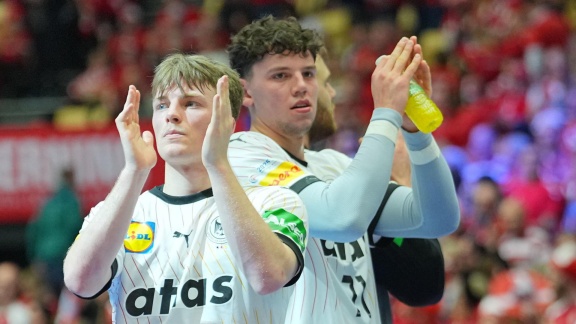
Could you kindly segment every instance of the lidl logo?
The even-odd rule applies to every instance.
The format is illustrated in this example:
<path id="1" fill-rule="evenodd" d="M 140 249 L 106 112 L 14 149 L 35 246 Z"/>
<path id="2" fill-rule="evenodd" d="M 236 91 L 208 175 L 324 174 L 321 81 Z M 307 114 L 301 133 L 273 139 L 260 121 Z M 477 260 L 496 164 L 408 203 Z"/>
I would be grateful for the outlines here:
<path id="1" fill-rule="evenodd" d="M 155 222 L 140 222 L 132 221 L 128 229 L 124 242 L 125 251 L 132 253 L 147 253 L 152 249 L 154 241 L 155 227 Z"/>
<path id="2" fill-rule="evenodd" d="M 287 186 L 301 176 L 304 175 L 304 171 L 296 165 L 292 163 L 288 162 L 282 162 L 279 166 L 267 174 L 265 178 L 261 182 L 260 180 L 260 185 L 265 186 Z"/>

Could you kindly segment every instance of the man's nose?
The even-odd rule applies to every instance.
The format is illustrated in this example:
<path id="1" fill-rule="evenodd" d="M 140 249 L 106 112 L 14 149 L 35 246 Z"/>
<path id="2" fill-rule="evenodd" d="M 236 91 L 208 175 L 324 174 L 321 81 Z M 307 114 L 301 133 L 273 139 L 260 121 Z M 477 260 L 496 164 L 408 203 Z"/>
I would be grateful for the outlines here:
<path id="1" fill-rule="evenodd" d="M 181 112 L 177 104 L 175 103 L 170 105 L 167 109 L 166 114 L 166 120 L 167 122 L 178 123 L 181 121 Z"/>
<path id="2" fill-rule="evenodd" d="M 296 95 L 302 95 L 306 93 L 308 89 L 307 90 L 308 85 L 305 78 L 302 74 L 303 73 L 296 73 L 295 78 L 294 91 Z"/>

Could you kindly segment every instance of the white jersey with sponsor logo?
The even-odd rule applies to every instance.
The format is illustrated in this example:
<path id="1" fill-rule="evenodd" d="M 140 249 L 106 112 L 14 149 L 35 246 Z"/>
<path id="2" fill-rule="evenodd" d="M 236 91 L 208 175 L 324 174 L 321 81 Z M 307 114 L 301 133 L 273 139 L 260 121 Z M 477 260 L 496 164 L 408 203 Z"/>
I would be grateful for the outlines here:
<path id="1" fill-rule="evenodd" d="M 339 243 L 310 237 L 305 256 L 305 268 L 295 287 L 296 299 L 300 301 L 292 306 L 288 323 L 381 323 L 375 282 L 367 234 L 351 243 Z M 233 134 L 229 147 L 228 156 L 235 173 L 243 186 L 261 185 L 266 186 L 282 186 L 300 190 L 315 177 L 328 182 L 338 177 L 351 161 L 347 156 L 333 150 L 324 150 L 320 152 L 306 151 L 306 162 L 300 161 L 289 154 L 271 139 L 264 135 L 253 132 L 242 132 Z"/>
<path id="2" fill-rule="evenodd" d="M 295 304 L 300 302 L 294 294 L 295 285 L 288 285 L 271 294 L 260 295 L 251 288 L 235 259 L 229 246 L 217 212 L 211 189 L 187 197 L 174 197 L 164 194 L 159 186 L 140 195 L 122 248 L 118 253 L 113 267 L 117 269 L 108 291 L 113 311 L 114 323 L 287 323 Z M 246 189 L 248 197 L 270 227 L 284 243 L 293 249 L 302 265 L 307 238 L 307 216 L 302 203 L 298 196 L 289 189 L 255 187 Z M 91 222 L 93 211 L 84 222 Z M 90 233 L 81 231 L 83 236 Z"/>

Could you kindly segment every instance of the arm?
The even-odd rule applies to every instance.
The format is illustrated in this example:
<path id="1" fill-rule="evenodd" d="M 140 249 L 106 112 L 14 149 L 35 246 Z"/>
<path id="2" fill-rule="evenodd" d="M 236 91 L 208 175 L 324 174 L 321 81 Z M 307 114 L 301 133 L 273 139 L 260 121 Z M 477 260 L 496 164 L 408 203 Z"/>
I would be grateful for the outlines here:
<path id="1" fill-rule="evenodd" d="M 412 122 L 404 114 L 403 127 L 403 136 L 407 145 L 411 164 L 411 182 L 413 189 L 402 187 L 395 191 L 392 196 L 377 224 L 375 232 L 383 236 L 394 237 L 394 236 L 432 238 L 438 237 L 452 233 L 458 226 L 460 218 L 460 210 L 451 172 L 432 135 L 419 132 Z M 430 96 L 432 91 L 430 67 L 423 59 L 413 77 Z M 422 49 L 414 36 L 411 40 L 415 44 L 414 53 L 422 56 Z M 391 215 L 387 217 L 383 215 Z"/>
<path id="2" fill-rule="evenodd" d="M 404 138 L 401 131 L 399 132 L 395 148 L 392 168 L 391 175 L 391 180 L 401 185 L 411 187 L 411 171 L 410 164 L 409 155 Z"/>
<path id="3" fill-rule="evenodd" d="M 241 268 L 254 290 L 261 294 L 271 293 L 286 285 L 299 271 L 303 266 L 292 248 L 285 244 L 271 229 L 254 207 L 236 178 L 228 161 L 227 154 L 228 142 L 234 127 L 234 120 L 231 115 L 230 102 L 228 98 L 228 80 L 226 76 L 218 81 L 217 94 L 214 98 L 212 119 L 204 140 L 202 158 L 209 175 L 220 219 L 233 254 L 240 263 Z"/>
<path id="4" fill-rule="evenodd" d="M 460 214 L 456 192 L 451 174 L 448 166 L 433 138 L 430 134 L 404 132 L 404 137 L 408 146 L 411 163 L 412 173 L 411 182 L 414 188 L 400 187 L 393 192 L 385 206 L 375 228 L 375 233 L 382 236 L 391 237 L 406 237 L 435 238 L 450 234 L 459 226 Z"/>
<path id="5" fill-rule="evenodd" d="M 99 292 L 111 278 L 111 267 L 118 251 L 122 246 L 136 203 L 151 168 L 155 165 L 157 157 L 153 145 L 153 135 L 147 131 L 140 135 L 140 128 L 138 122 L 138 113 L 140 97 L 140 93 L 134 86 L 130 86 L 126 102 L 123 110 L 115 120 L 120 136 L 126 163 L 111 191 L 92 216 L 92 221 L 86 224 L 85 230 L 91 235 L 79 235 L 69 250 L 64 262 L 65 283 L 72 292 L 83 297 L 90 297 Z"/>
<path id="6" fill-rule="evenodd" d="M 311 235 L 319 238 L 343 242 L 355 240 L 365 233 L 382 200 L 390 177 L 394 147 L 408 97 L 408 84 L 421 62 L 421 54 L 412 55 L 414 42 L 403 38 L 389 57 L 379 62 L 372 76 L 372 91 L 375 107 L 390 107 L 390 109 L 376 109 L 356 156 L 350 165 L 339 177 L 329 184 L 320 183 L 307 186 L 300 194 L 311 215 L 310 221 Z"/>
<path id="7" fill-rule="evenodd" d="M 404 304 L 414 307 L 431 305 L 440 301 L 443 295 L 445 280 L 444 260 L 440 244 L 437 239 L 429 239 L 407 238 L 401 240 L 389 238 L 380 238 L 371 248 L 372 259 L 377 286 L 383 289 L 383 294 L 390 293 Z M 403 186 L 410 186 L 410 179 L 411 171 L 408 151 L 401 132 L 399 134 L 394 157 L 394 161 L 392 169 L 392 180 Z M 389 186 L 389 190 L 393 190 L 397 186 Z"/>
<path id="8" fill-rule="evenodd" d="M 310 232 L 313 237 L 340 242 L 354 241 L 364 234 L 377 211 L 383 198 L 390 178 L 394 147 L 402 117 L 391 109 L 377 108 L 374 113 L 373 118 L 356 156 L 342 173 L 331 182 L 318 181 L 306 186 L 299 193 L 310 215 Z M 291 188 L 298 188 L 300 183 L 296 182 Z"/>

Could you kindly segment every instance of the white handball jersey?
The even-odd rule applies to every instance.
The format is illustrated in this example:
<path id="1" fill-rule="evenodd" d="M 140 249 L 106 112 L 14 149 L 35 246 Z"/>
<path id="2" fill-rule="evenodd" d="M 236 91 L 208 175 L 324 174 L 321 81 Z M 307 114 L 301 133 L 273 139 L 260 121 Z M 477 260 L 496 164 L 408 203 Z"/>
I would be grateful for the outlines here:
<path id="1" fill-rule="evenodd" d="M 294 304 L 301 302 L 295 299 L 293 283 L 298 279 L 300 273 L 285 287 L 271 294 L 260 295 L 253 290 L 237 264 L 227 241 L 210 189 L 191 196 L 175 197 L 164 194 L 159 186 L 140 195 L 122 248 L 118 253 L 112 269 L 117 268 L 108 291 L 113 311 L 112 317 L 115 323 L 286 323 Z M 246 189 L 247 196 L 266 222 L 282 241 L 294 250 L 302 266 L 307 239 L 307 218 L 305 209 L 297 194 L 286 188 L 255 187 Z M 85 220 L 85 224 L 90 222 L 98 204 Z M 82 230 L 80 235 L 90 235 Z"/>
<path id="2" fill-rule="evenodd" d="M 341 243 L 323 240 L 311 237 L 306 249 L 303 273 L 296 284 L 295 291 L 297 302 L 290 311 L 289 323 L 381 323 L 374 276 L 367 233 L 362 238 L 350 243 Z M 280 146 L 267 136 L 254 132 L 240 132 L 233 134 L 229 147 L 228 157 L 234 170 L 242 185 L 282 186 L 291 188 L 298 192 L 316 179 L 329 182 L 339 176 L 350 163 L 350 158 L 333 150 L 324 150 L 320 152 L 305 151 L 307 162 L 300 161 L 283 150 Z"/>

